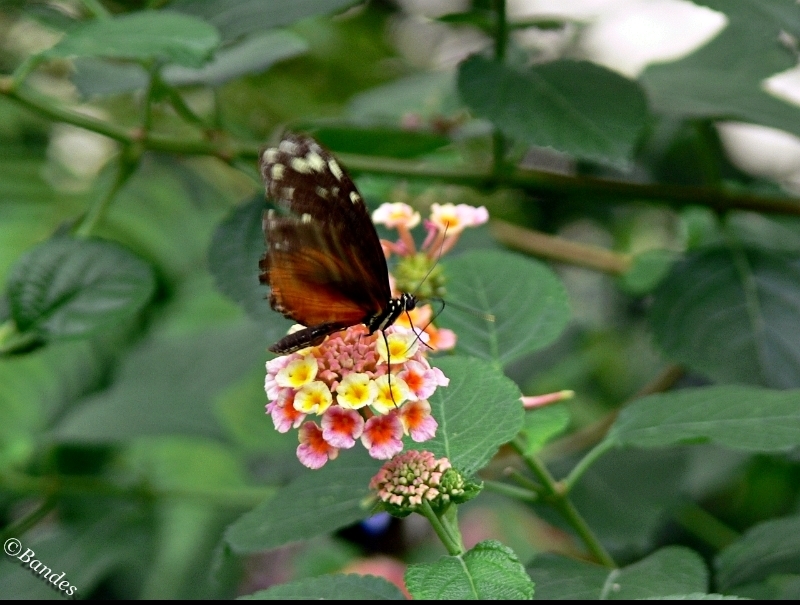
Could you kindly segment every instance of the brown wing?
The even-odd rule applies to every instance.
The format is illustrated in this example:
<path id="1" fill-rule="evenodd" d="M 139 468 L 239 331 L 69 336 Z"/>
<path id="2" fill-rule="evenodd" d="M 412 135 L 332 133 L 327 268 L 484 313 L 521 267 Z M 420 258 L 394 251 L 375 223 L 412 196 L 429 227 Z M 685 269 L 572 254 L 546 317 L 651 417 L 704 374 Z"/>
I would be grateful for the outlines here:
<path id="1" fill-rule="evenodd" d="M 268 250 L 261 262 L 261 282 L 271 285 L 270 302 L 273 309 L 306 326 L 314 326 L 325 323 L 341 324 L 345 327 L 359 323 L 383 308 L 375 305 L 372 295 L 365 290 L 358 281 L 367 270 L 357 255 L 357 248 L 349 244 L 338 231 L 311 221 L 289 216 L 278 216 L 272 211 L 265 216 L 264 227 L 268 245 Z"/>
<path id="2" fill-rule="evenodd" d="M 362 317 L 383 311 L 391 296 L 386 261 L 376 232 L 364 202 L 353 182 L 330 152 L 308 136 L 290 134 L 276 147 L 261 152 L 260 169 L 269 196 L 296 218 L 293 222 L 275 223 L 271 229 L 265 220 L 265 234 L 268 246 L 267 257 L 275 254 L 273 244 L 279 238 L 293 242 L 293 250 L 309 254 L 308 265 L 320 268 L 314 274 L 314 283 L 326 286 L 322 299 L 331 299 L 327 292 L 335 292 L 338 298 L 349 300 L 363 311 Z M 281 296 L 284 308 L 292 308 L 296 289 L 285 290 Z M 270 266 L 291 264 L 291 260 L 272 259 Z M 262 280 L 274 287 L 274 279 L 262 276 Z M 305 299 L 316 297 L 315 293 L 305 293 Z"/>
<path id="3" fill-rule="evenodd" d="M 353 325 L 383 311 L 390 299 L 389 276 L 380 242 L 365 205 L 353 182 L 330 153 L 310 137 L 289 135 L 275 148 L 264 150 L 261 155 L 260 167 L 268 195 L 291 214 L 285 216 L 269 213 L 263 223 L 268 250 L 261 262 L 261 281 L 271 286 L 270 303 L 273 309 L 306 326 L 324 323 Z"/>

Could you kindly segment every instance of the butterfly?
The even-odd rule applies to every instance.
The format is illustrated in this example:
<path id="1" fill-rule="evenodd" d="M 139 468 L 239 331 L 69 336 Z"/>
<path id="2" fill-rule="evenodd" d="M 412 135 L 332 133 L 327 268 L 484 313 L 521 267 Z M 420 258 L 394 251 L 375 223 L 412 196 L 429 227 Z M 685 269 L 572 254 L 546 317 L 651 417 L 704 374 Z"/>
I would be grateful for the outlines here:
<path id="1" fill-rule="evenodd" d="M 284 213 L 268 210 L 262 222 L 267 248 L 260 262 L 260 282 L 270 286 L 269 303 L 274 310 L 306 327 L 288 335 L 270 347 L 270 351 L 283 355 L 321 343 L 329 334 L 363 323 L 371 333 L 388 328 L 403 312 L 416 308 L 417 300 L 413 294 L 403 293 L 397 298 L 392 297 L 386 260 L 378 236 L 363 199 L 351 179 L 331 153 L 308 135 L 288 134 L 277 147 L 264 149 L 260 154 L 259 167 L 268 195 Z"/>

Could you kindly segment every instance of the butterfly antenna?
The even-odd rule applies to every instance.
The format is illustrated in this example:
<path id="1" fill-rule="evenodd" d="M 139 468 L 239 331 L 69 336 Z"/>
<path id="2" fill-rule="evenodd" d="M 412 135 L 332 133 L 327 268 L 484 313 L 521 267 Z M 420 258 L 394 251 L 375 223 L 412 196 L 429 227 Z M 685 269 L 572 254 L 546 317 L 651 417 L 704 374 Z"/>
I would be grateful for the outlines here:
<path id="1" fill-rule="evenodd" d="M 455 308 L 481 318 L 486 321 L 494 323 L 496 319 L 495 315 L 490 313 L 484 312 L 465 305 L 460 304 L 450 300 L 447 304 L 454 308 Z M 435 297 L 430 299 L 438 301 L 442 303 L 442 311 L 444 308 L 445 303 L 444 299 Z"/>

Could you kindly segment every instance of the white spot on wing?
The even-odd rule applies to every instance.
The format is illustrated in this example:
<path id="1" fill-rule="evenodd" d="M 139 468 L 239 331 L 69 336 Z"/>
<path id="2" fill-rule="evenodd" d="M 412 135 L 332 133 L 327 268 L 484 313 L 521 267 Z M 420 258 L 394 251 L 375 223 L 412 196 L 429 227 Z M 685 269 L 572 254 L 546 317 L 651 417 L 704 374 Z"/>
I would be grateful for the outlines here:
<path id="1" fill-rule="evenodd" d="M 270 175 L 272 180 L 277 181 L 281 179 L 284 175 L 285 167 L 281 164 L 274 164 L 271 169 Z"/>
<path id="2" fill-rule="evenodd" d="M 303 213 L 301 217 L 301 219 L 302 223 L 307 224 L 311 222 L 312 218 L 312 216 L 308 213 Z"/>
<path id="3" fill-rule="evenodd" d="M 306 156 L 306 160 L 313 171 L 322 173 L 325 167 L 325 163 L 322 157 L 318 154 L 312 151 L 310 151 Z"/>
<path id="4" fill-rule="evenodd" d="M 323 198 L 327 198 L 329 191 L 322 187 L 317 186 L 315 190 L 318 196 L 319 196 Z"/>
<path id="5" fill-rule="evenodd" d="M 358 193 L 354 192 L 350 192 L 350 199 L 353 204 L 357 204 L 357 203 L 361 202 L 361 198 Z"/>
<path id="6" fill-rule="evenodd" d="M 328 163 L 329 168 L 337 180 L 341 181 L 344 175 L 339 165 L 335 160 L 331 159 Z"/>
<path id="7" fill-rule="evenodd" d="M 279 145 L 279 150 L 288 154 L 293 155 L 297 152 L 297 146 L 294 142 L 287 140 L 283 140 Z"/>
<path id="8" fill-rule="evenodd" d="M 281 198 L 288 201 L 291 201 L 293 197 L 295 189 L 294 187 L 286 187 L 282 190 L 281 194 Z"/>
<path id="9" fill-rule="evenodd" d="M 267 164 L 273 164 L 277 160 L 278 154 L 278 150 L 275 148 L 269 148 L 264 151 L 262 156 L 263 162 Z"/>
<path id="10" fill-rule="evenodd" d="M 300 173 L 305 174 L 311 174 L 311 167 L 309 163 L 305 160 L 301 158 L 292 158 L 290 165 L 294 170 Z"/>

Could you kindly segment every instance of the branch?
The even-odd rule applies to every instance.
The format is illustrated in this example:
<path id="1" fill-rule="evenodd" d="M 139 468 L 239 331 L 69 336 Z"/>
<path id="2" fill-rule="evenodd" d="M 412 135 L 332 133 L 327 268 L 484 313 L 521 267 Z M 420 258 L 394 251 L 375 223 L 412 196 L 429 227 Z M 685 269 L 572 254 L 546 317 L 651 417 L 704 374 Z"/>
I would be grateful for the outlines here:
<path id="1" fill-rule="evenodd" d="M 565 175 L 533 170 L 521 169 L 495 174 L 490 167 L 480 168 L 469 166 L 441 167 L 418 161 L 340 153 L 339 158 L 353 174 L 366 173 L 417 179 L 432 180 L 490 190 L 500 188 L 517 188 L 539 197 L 577 197 L 602 201 L 625 202 L 657 201 L 674 206 L 701 205 L 720 211 L 745 210 L 774 214 L 800 216 L 800 200 L 786 196 L 768 196 L 737 192 L 721 188 L 637 183 L 578 175 Z M 141 143 L 145 149 L 187 155 L 207 155 L 217 157 L 228 163 L 238 160 L 254 160 L 258 158 L 259 142 L 237 140 L 223 132 L 216 140 L 182 138 L 152 134 L 144 136 L 136 129 L 128 129 L 75 112 L 25 87 L 17 89 L 11 76 L 0 77 L 0 93 L 39 114 L 53 120 L 78 126 L 109 137 L 124 144 Z"/>

